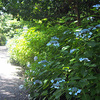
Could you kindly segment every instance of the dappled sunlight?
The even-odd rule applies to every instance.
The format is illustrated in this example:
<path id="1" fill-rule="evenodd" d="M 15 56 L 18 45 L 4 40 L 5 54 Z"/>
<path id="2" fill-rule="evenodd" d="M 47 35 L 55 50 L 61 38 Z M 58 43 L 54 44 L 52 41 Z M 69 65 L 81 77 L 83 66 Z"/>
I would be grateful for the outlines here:
<path id="1" fill-rule="evenodd" d="M 6 78 L 11 79 L 15 78 L 19 78 L 17 74 L 16 76 L 15 73 L 19 72 L 20 71 L 22 70 L 16 70 L 21 68 L 18 66 L 11 65 L 8 61 L 9 56 L 7 55 L 6 50 L 7 50 L 6 47 L 2 46 L 2 50 L 0 47 L 0 76 Z"/>
<path id="2" fill-rule="evenodd" d="M 5 62 L 5 60 L 1 60 L 0 63 L 1 64 L 0 69 L 0 76 L 8 78 L 12 79 L 10 78 L 20 78 L 16 75 L 14 74 L 18 72 L 17 68 L 19 67 L 15 66 L 14 66 L 9 63 Z"/>
<path id="3" fill-rule="evenodd" d="M 10 65 L 9 59 L 9 55 L 7 54 L 7 50 L 6 46 L 0 46 L 0 100 L 27 100 L 27 95 L 25 94 L 28 94 L 24 91 L 21 91 L 19 88 L 20 85 L 23 84 L 22 70 L 20 66 L 15 66 L 11 64 Z"/>

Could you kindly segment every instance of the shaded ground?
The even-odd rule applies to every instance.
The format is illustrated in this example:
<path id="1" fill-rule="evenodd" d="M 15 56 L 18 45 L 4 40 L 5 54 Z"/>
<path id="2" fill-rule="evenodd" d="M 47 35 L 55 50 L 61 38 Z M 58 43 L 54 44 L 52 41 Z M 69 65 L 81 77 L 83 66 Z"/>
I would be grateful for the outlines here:
<path id="1" fill-rule="evenodd" d="M 22 84 L 23 84 L 23 78 L 21 73 L 22 73 L 21 67 L 12 65 L 9 63 L 8 62 L 9 57 L 7 53 L 7 49 L 6 46 L 0 46 L 0 100 L 28 100 L 27 97 L 27 93 L 25 91 L 21 90 L 19 90 L 19 86 Z"/>

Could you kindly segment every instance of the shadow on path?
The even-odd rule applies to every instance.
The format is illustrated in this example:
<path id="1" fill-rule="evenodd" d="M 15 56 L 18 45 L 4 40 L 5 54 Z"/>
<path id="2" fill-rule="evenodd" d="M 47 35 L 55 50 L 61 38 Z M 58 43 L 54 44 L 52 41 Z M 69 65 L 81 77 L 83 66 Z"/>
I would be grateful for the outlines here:
<path id="1" fill-rule="evenodd" d="M 19 90 L 19 87 L 22 83 L 23 85 L 23 78 L 21 73 L 22 73 L 21 67 L 12 65 L 6 61 L 9 59 L 9 55 L 7 54 L 7 50 L 6 46 L 0 46 L 0 100 L 28 100 L 27 97 L 27 93 L 23 90 Z"/>

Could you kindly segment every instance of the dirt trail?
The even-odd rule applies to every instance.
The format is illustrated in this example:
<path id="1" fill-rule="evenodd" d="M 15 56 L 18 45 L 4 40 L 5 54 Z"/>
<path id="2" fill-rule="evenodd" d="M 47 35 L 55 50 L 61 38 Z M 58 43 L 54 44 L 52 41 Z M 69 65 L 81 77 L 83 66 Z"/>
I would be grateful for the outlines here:
<path id="1" fill-rule="evenodd" d="M 20 90 L 19 91 L 19 87 L 22 83 L 23 85 L 23 78 L 21 74 L 21 67 L 12 65 L 9 63 L 8 64 L 9 55 L 7 54 L 7 50 L 6 46 L 0 46 L 0 100 L 28 100 L 27 97 L 27 93 L 24 92 L 26 91 Z"/>

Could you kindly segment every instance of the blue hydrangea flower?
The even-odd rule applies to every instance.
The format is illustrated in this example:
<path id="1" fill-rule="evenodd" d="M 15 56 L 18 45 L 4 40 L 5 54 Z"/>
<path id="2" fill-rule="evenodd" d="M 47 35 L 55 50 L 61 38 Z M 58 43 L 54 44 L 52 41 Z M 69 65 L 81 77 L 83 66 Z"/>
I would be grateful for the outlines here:
<path id="1" fill-rule="evenodd" d="M 97 4 L 92 6 L 95 7 L 97 9 L 99 9 L 100 5 L 100 4 Z"/>
<path id="2" fill-rule="evenodd" d="M 54 80 L 52 78 L 51 83 L 54 83 Z"/>
<path id="3" fill-rule="evenodd" d="M 58 40 L 60 39 L 55 36 L 53 37 L 51 37 L 51 39 Z"/>
<path id="4" fill-rule="evenodd" d="M 43 61 L 38 62 L 38 64 L 44 63 L 48 63 L 47 62 L 46 60 L 41 60 Z"/>
<path id="5" fill-rule="evenodd" d="M 27 67 L 30 67 L 31 65 L 28 61 Z"/>
<path id="6" fill-rule="evenodd" d="M 94 27 L 99 28 L 100 26 L 100 24 L 99 24 Z"/>
<path id="7" fill-rule="evenodd" d="M 72 92 L 69 92 L 70 95 L 72 95 Z"/>
<path id="8" fill-rule="evenodd" d="M 74 92 L 74 95 L 78 95 L 76 94 L 81 93 L 81 89 L 78 89 L 77 87 L 73 87 L 68 89 L 70 92 L 69 93 L 71 96 Z"/>
<path id="9" fill-rule="evenodd" d="M 79 58 L 80 61 L 89 61 L 87 62 L 91 61 L 87 58 Z"/>
<path id="10" fill-rule="evenodd" d="M 43 83 L 39 80 L 34 80 L 36 81 L 32 83 L 35 85 L 37 83 L 41 84 Z"/>

